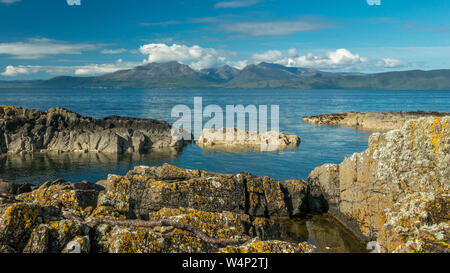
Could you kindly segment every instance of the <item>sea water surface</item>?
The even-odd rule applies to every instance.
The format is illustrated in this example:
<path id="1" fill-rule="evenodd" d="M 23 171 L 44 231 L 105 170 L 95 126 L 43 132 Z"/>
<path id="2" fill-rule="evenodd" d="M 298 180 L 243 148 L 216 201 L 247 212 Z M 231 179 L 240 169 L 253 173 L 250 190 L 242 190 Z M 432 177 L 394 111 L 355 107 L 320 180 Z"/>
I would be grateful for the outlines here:
<path id="1" fill-rule="evenodd" d="M 93 182 L 104 179 L 111 173 L 122 175 L 137 165 L 158 165 L 169 163 L 185 168 L 206 170 L 226 173 L 249 172 L 255 175 L 272 177 L 279 180 L 294 179 L 306 179 L 312 169 L 326 163 L 340 163 L 346 157 L 366 149 L 370 133 L 348 128 L 311 125 L 300 120 L 304 116 L 353 111 L 445 111 L 450 112 L 450 91 L 387 91 L 365 90 L 276 90 L 178 89 L 174 90 L 166 89 L 0 89 L 0 104 L 45 110 L 52 107 L 63 107 L 83 115 L 101 118 L 112 115 L 159 119 L 174 123 L 179 117 L 171 117 L 171 111 L 174 106 L 181 104 L 186 105 L 193 109 L 194 97 L 202 97 L 203 107 L 214 104 L 225 110 L 226 105 L 270 105 L 279 105 L 280 132 L 301 136 L 301 145 L 296 149 L 288 149 L 283 151 L 259 153 L 255 152 L 235 153 L 204 151 L 196 145 L 189 145 L 180 153 L 165 151 L 143 155 L 123 155 L 117 156 L 97 154 L 65 154 L 57 155 L 43 154 L 4 156 L 0 157 L 0 178 L 5 180 L 29 182 L 38 184 L 53 179 L 62 178 L 68 181 L 80 181 L 85 180 Z"/>
<path id="2" fill-rule="evenodd" d="M 225 109 L 225 105 L 279 105 L 280 117 L 280 131 L 300 136 L 302 141 L 298 148 L 281 151 L 260 153 L 253 152 L 235 153 L 205 151 L 194 145 L 186 146 L 180 154 L 170 150 L 141 155 L 127 154 L 118 156 L 90 153 L 85 154 L 65 153 L 59 155 L 45 154 L 7 155 L 0 156 L 0 179 L 40 184 L 45 181 L 61 178 L 72 182 L 85 180 L 93 182 L 105 179 L 109 173 L 123 175 L 137 165 L 148 165 L 152 166 L 169 163 L 185 168 L 206 170 L 226 173 L 249 172 L 255 175 L 272 177 L 279 180 L 294 179 L 306 179 L 312 169 L 326 163 L 340 163 L 346 157 L 366 149 L 370 133 L 353 129 L 339 127 L 317 126 L 302 122 L 301 118 L 305 116 L 352 111 L 441 111 L 450 112 L 450 91 L 395 91 L 349 90 L 204 90 L 120 89 L 0 89 L 0 104 L 13 105 L 44 110 L 53 107 L 64 107 L 84 115 L 100 118 L 112 115 L 159 119 L 173 123 L 177 118 L 171 118 L 171 111 L 174 106 L 183 104 L 193 108 L 194 97 L 202 97 L 204 107 L 213 104 L 218 105 Z M 308 241 L 316 246 L 319 252 L 365 252 L 365 246 L 348 230 L 333 218 L 326 215 L 303 219 L 281 221 L 288 229 L 290 241 L 297 242 Z"/>

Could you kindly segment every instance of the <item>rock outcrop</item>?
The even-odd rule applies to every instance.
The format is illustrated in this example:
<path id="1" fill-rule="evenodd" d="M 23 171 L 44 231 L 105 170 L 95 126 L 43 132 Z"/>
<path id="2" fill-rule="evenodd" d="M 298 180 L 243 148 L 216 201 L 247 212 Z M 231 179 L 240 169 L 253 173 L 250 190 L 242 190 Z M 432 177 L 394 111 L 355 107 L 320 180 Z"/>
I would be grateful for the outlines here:
<path id="1" fill-rule="evenodd" d="M 185 142 L 172 137 L 171 127 L 167 122 L 148 119 L 129 118 L 113 116 L 100 119 L 83 116 L 62 108 L 51 108 L 47 112 L 10 106 L 0 106 L 0 153 L 40 152 L 45 151 L 68 152 L 98 152 L 119 154 L 126 152 L 142 153 L 153 149 L 168 148 L 180 149 Z"/>
<path id="2" fill-rule="evenodd" d="M 450 113 L 429 112 L 418 111 L 414 112 L 367 112 L 363 113 L 355 112 L 338 113 L 307 117 L 303 117 L 303 121 L 319 125 L 323 125 L 340 126 L 365 130 L 370 131 L 385 131 L 397 129 L 401 129 L 405 122 L 410 119 L 416 119 L 422 117 L 441 117 L 450 115 Z"/>
<path id="3" fill-rule="evenodd" d="M 288 148 L 294 148 L 299 146 L 301 141 L 299 137 L 294 135 L 288 135 L 284 133 L 271 131 L 263 133 L 246 131 L 236 128 L 223 128 L 218 130 L 212 129 L 204 129 L 201 136 L 196 142 L 197 145 L 203 148 L 210 150 L 228 151 L 237 153 L 251 151 L 257 152 L 282 150 Z"/>
<path id="4" fill-rule="evenodd" d="M 315 248 L 307 242 L 290 242 L 283 240 L 287 235 L 286 228 L 270 216 L 288 216 L 297 215 L 308 211 L 307 184 L 303 181 L 293 181 L 279 182 L 269 178 L 256 177 L 244 173 L 233 175 L 220 174 L 196 170 L 188 170 L 169 165 L 158 167 L 137 167 L 124 176 L 110 175 L 107 181 L 97 184 L 87 182 L 71 183 L 60 180 L 45 183 L 37 189 L 28 189 L 18 194 L 5 196 L 0 203 L 0 253 L 24 252 L 29 253 L 156 253 L 242 252 L 249 253 L 271 252 L 290 253 L 301 253 L 312 252 Z M 225 243 L 215 243 L 207 240 L 203 237 L 225 240 Z M 181 228 L 188 225 L 189 229 Z"/>
<path id="5" fill-rule="evenodd" d="M 382 133 L 374 133 L 369 140 L 369 148 L 365 151 L 347 158 L 339 165 L 325 165 L 317 168 L 308 176 L 312 196 L 324 199 L 328 202 L 326 209 L 345 223 L 357 234 L 367 241 L 377 241 L 382 252 L 450 252 L 450 236 L 449 215 L 450 197 L 449 193 L 450 165 L 450 134 L 449 130 L 450 116 L 444 117 L 428 117 L 406 122 L 401 129 Z"/>

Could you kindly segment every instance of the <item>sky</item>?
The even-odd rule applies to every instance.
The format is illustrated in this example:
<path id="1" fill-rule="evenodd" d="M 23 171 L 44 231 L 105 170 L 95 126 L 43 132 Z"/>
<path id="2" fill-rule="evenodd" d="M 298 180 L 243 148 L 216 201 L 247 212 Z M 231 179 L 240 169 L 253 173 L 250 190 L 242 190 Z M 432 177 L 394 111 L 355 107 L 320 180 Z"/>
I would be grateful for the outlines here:
<path id="1" fill-rule="evenodd" d="M 198 70 L 228 65 L 241 69 L 247 65 L 268 62 L 294 67 L 308 67 L 328 71 L 354 71 L 370 73 L 398 70 L 425 69 L 450 69 L 450 1 L 444 0 L 211 0 L 0 0 L 0 80 L 48 79 L 60 75 L 86 76 L 99 75 L 154 62 L 178 61 Z"/>

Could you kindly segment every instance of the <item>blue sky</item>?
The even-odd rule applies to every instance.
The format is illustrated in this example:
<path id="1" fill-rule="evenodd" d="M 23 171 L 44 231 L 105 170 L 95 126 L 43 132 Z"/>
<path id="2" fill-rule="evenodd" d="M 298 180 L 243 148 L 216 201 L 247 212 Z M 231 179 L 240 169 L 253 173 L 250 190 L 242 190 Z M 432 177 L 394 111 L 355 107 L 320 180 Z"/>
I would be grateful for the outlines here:
<path id="1" fill-rule="evenodd" d="M 0 79 L 7 80 L 49 78 L 59 75 L 75 75 L 82 76 L 97 75 L 152 62 L 179 61 L 197 69 L 228 65 L 241 68 L 248 64 L 266 61 L 290 66 L 309 67 L 330 71 L 348 71 L 377 72 L 394 70 L 450 68 L 450 0 L 381 0 L 381 5 L 369 5 L 373 0 L 325 0 L 319 1 L 285 0 L 157 0 L 153 1 L 123 0 L 80 0 L 81 5 L 68 5 L 77 0 L 0 0 Z"/>

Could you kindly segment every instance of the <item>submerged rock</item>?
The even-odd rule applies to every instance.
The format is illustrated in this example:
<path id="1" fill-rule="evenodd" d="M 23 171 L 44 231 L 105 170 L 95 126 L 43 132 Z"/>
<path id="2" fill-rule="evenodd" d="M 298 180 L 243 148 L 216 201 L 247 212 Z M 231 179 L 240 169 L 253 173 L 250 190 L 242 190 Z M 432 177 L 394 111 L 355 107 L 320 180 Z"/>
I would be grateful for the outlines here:
<path id="1" fill-rule="evenodd" d="M 384 133 L 374 133 L 369 140 L 369 149 L 345 159 L 340 165 L 324 165 L 311 172 L 309 179 L 312 195 L 327 200 L 329 210 L 362 238 L 368 241 L 377 241 L 382 251 L 387 252 L 450 252 L 449 222 L 450 184 L 450 134 L 449 130 L 450 116 L 422 118 L 406 122 L 402 128 Z"/>
<path id="2" fill-rule="evenodd" d="M 450 113 L 429 112 L 418 111 L 414 112 L 365 112 L 367 113 L 352 112 L 328 114 L 308 117 L 303 117 L 303 121 L 319 125 L 324 125 L 341 126 L 365 130 L 372 131 L 385 131 L 397 129 L 401 129 L 405 122 L 410 119 L 416 119 L 422 117 L 441 117 L 449 115 Z"/>
<path id="3" fill-rule="evenodd" d="M 19 153 L 49 151 L 62 152 L 99 152 L 120 154 L 126 152 L 142 153 L 152 150 L 168 147 L 179 149 L 184 145 L 184 141 L 172 137 L 171 131 L 172 127 L 167 122 L 149 119 L 141 119 L 112 116 L 101 119 L 82 116 L 63 108 L 51 108 L 47 112 L 11 106 L 0 106 L 0 153 Z"/>
<path id="4" fill-rule="evenodd" d="M 258 152 L 282 150 L 288 148 L 294 148 L 299 146 L 301 141 L 299 137 L 294 135 L 288 135 L 284 133 L 273 132 L 273 131 L 263 133 L 246 131 L 235 128 L 219 129 L 218 130 L 212 129 L 204 129 L 199 139 L 196 143 L 199 146 L 205 149 L 211 150 L 226 151 L 238 153 L 250 151 Z"/>

